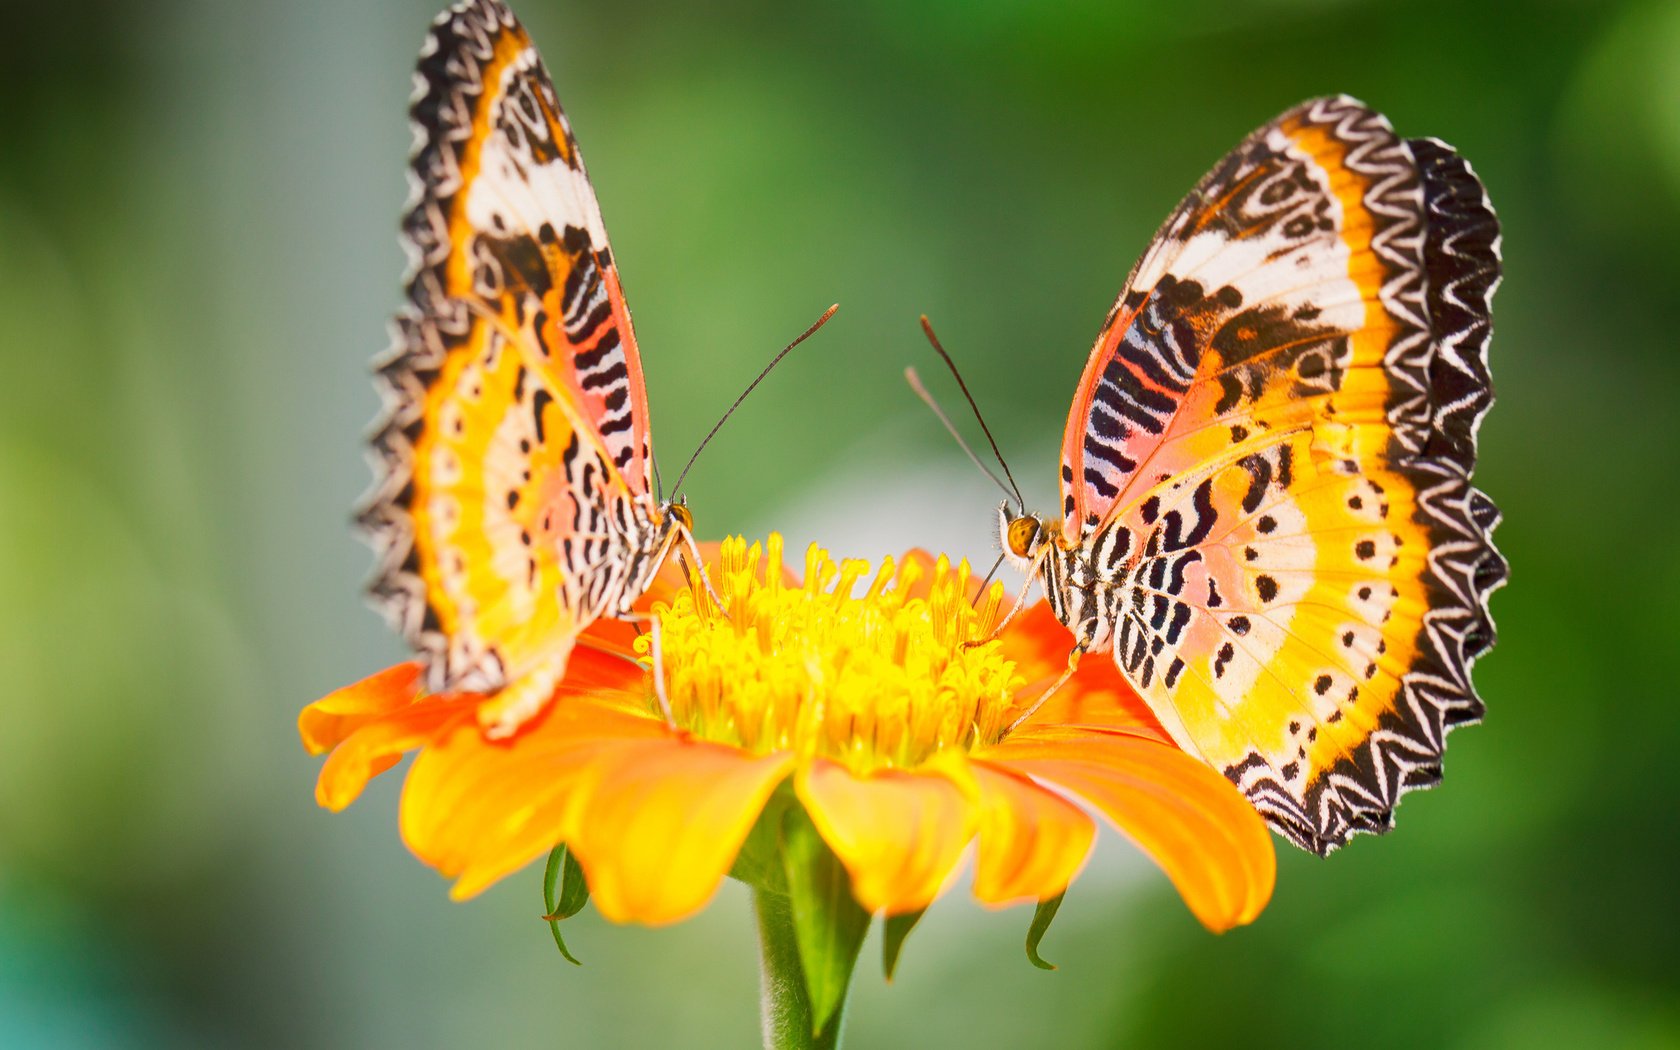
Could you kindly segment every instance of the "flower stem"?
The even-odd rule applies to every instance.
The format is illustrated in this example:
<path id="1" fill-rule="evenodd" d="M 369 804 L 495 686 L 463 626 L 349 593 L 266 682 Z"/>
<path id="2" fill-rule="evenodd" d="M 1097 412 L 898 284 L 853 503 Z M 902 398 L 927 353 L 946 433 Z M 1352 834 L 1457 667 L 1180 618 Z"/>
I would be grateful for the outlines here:
<path id="1" fill-rule="evenodd" d="M 761 951 L 761 1023 L 764 1050 L 838 1050 L 845 1006 L 844 996 L 822 1032 L 813 1032 L 811 1005 L 799 956 L 791 901 L 787 896 L 760 888 L 754 891 L 755 910 L 759 927 Z"/>

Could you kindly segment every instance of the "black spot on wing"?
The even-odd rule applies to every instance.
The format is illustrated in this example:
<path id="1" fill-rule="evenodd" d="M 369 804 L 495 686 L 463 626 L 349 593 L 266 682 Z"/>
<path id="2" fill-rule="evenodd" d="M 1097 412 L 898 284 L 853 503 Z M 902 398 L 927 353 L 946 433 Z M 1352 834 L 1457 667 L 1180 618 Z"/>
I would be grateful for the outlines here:
<path id="1" fill-rule="evenodd" d="M 1102 498 L 1111 499 L 1118 495 L 1119 489 L 1108 481 L 1104 475 L 1095 469 L 1087 467 L 1084 471 L 1085 480 Z"/>
<path id="2" fill-rule="evenodd" d="M 548 390 L 539 388 L 535 393 L 532 399 L 533 418 L 538 444 L 546 443 L 546 431 L 545 410 L 554 400 Z"/>
<path id="3" fill-rule="evenodd" d="M 1272 481 L 1272 465 L 1264 455 L 1255 454 L 1241 459 L 1240 464 L 1250 475 L 1249 486 L 1241 502 L 1243 512 L 1252 514 L 1259 508 Z"/>

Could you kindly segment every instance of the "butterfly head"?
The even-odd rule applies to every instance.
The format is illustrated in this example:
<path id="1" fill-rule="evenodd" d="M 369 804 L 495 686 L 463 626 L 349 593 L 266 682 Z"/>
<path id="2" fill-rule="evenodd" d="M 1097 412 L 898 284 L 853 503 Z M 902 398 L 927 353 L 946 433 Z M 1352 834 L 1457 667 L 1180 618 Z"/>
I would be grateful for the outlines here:
<path id="1" fill-rule="evenodd" d="M 667 504 L 664 509 L 674 524 L 670 527 L 678 528 L 692 535 L 693 531 L 693 518 L 686 502 L 686 497 L 679 497 L 678 499 Z"/>
<path id="2" fill-rule="evenodd" d="M 998 516 L 1000 542 L 1005 556 L 1019 568 L 1025 568 L 1037 557 L 1043 545 L 1049 538 L 1049 533 L 1039 516 L 1023 513 L 1016 513 L 1007 501 L 999 505 Z"/>

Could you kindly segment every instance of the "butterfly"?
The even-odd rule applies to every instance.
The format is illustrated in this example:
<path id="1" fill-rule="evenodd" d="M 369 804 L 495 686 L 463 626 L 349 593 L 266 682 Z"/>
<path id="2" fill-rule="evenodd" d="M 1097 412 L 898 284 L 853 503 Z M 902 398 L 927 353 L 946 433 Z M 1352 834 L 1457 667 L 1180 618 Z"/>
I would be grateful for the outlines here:
<path id="1" fill-rule="evenodd" d="M 1469 669 L 1496 640 L 1487 600 L 1508 572 L 1490 537 L 1500 513 L 1472 483 L 1478 427 L 1493 398 L 1487 360 L 1491 298 L 1500 276 L 1500 227 L 1472 167 L 1438 139 L 1400 139 L 1384 117 L 1349 97 L 1310 100 L 1255 131 L 1208 173 L 1170 215 L 1130 275 L 1096 339 L 1071 407 L 1061 455 L 1061 520 L 1000 507 L 998 525 L 1004 555 L 1042 584 L 1054 614 L 1076 637 L 1070 667 L 1086 652 L 1108 652 L 1178 744 L 1225 774 L 1284 837 L 1323 856 L 1354 835 L 1388 830 L 1400 795 L 1438 783 L 1447 731 L 1482 717 Z"/>
<path id="2" fill-rule="evenodd" d="M 626 616 L 677 543 L 695 551 L 687 505 L 655 498 L 646 393 L 631 320 L 592 185 L 543 63 L 523 27 L 499 0 L 465 0 L 439 15 L 420 54 L 410 112 L 415 138 L 403 239 L 410 258 L 406 305 L 395 320 L 393 349 L 374 366 L 387 405 L 371 440 L 378 478 L 359 515 L 379 555 L 369 594 L 422 657 L 428 690 L 495 694 L 479 706 L 479 721 L 490 737 L 507 736 L 542 709 L 560 680 L 581 632 L 598 618 Z"/>

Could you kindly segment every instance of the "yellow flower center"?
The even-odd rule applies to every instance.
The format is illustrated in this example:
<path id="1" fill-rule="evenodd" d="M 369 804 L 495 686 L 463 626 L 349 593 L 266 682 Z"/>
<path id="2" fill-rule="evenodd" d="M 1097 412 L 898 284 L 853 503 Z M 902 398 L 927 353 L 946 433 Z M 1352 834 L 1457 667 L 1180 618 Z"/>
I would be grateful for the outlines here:
<path id="1" fill-rule="evenodd" d="M 994 742 L 1007 727 L 1021 679 L 990 636 L 1004 592 L 995 582 L 975 607 L 967 598 L 971 568 L 939 557 L 927 587 L 923 564 L 886 558 L 871 577 L 868 561 L 836 561 L 815 544 L 807 552 L 803 585 L 787 585 L 782 578 L 782 538 L 773 532 L 764 547 L 736 538 L 724 541 L 712 583 L 729 609 L 726 617 L 697 586 L 656 607 L 665 698 L 649 694 L 650 709 L 681 727 L 702 739 L 728 743 L 759 754 L 782 750 L 834 759 L 857 771 L 918 766 L 941 752 Z M 652 634 L 643 634 L 636 646 L 652 665 Z"/>

